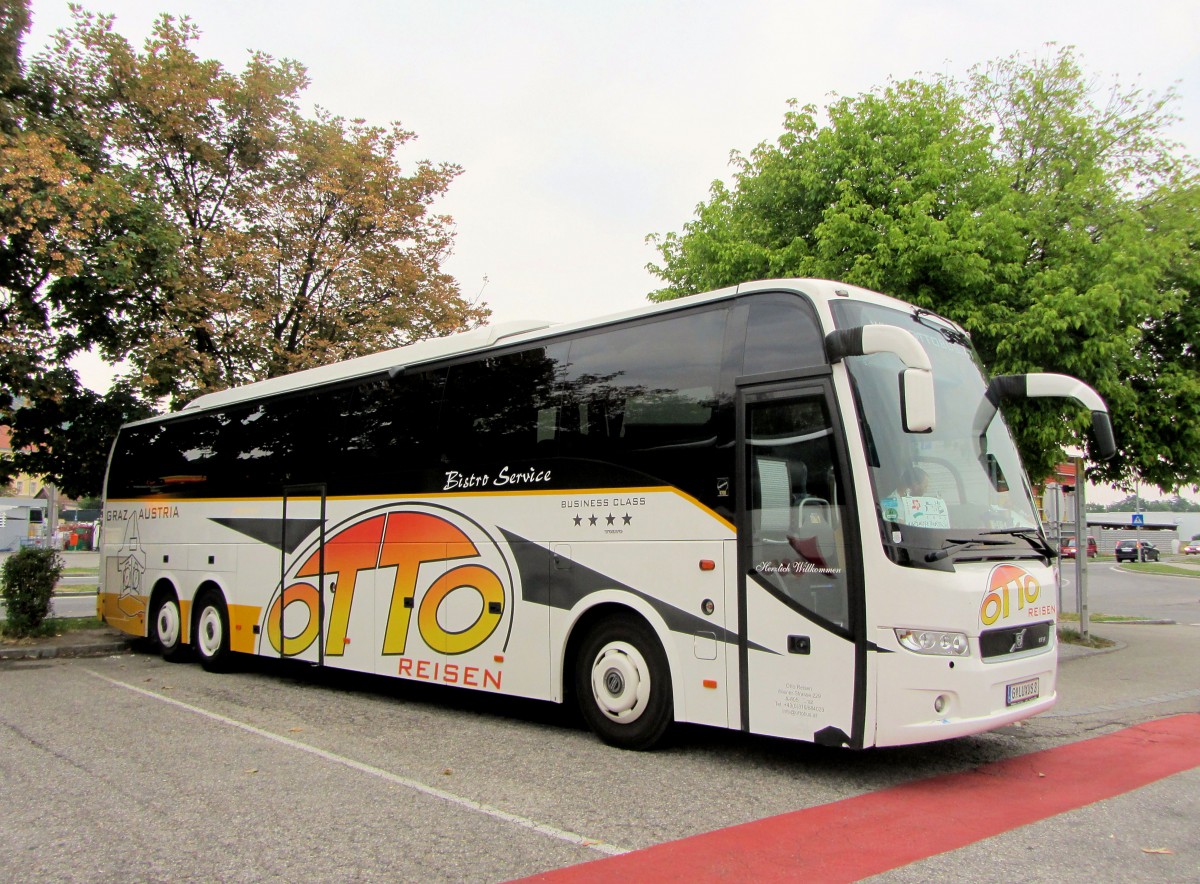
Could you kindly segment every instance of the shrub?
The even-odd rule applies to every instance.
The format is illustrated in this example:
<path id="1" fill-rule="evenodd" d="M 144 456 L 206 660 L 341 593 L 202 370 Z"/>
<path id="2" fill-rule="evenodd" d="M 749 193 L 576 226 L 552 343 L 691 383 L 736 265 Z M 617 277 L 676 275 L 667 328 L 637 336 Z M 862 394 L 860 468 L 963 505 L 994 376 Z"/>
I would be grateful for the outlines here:
<path id="1" fill-rule="evenodd" d="M 4 625 L 6 634 L 18 637 L 39 634 L 48 615 L 52 593 L 65 565 L 55 550 L 31 548 L 22 549 L 6 559 L 0 572 L 0 595 L 5 603 L 7 621 Z"/>

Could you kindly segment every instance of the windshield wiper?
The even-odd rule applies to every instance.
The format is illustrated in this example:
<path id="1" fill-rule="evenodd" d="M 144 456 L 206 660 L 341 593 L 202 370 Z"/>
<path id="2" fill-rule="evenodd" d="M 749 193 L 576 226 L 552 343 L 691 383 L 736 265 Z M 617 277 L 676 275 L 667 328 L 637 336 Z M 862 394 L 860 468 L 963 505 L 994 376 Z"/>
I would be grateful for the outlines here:
<path id="1" fill-rule="evenodd" d="M 948 538 L 945 546 L 938 550 L 932 551 L 926 554 L 925 561 L 930 562 L 938 561 L 946 557 L 956 550 L 975 545 L 982 546 L 997 546 L 1006 545 L 1006 541 L 977 538 L 968 539 Z"/>
<path id="2" fill-rule="evenodd" d="M 946 341 L 963 347 L 969 350 L 971 346 L 969 337 L 958 331 L 943 324 L 946 320 L 929 310 L 917 307 L 913 309 L 912 317 L 916 322 L 939 333 Z M 925 319 L 926 316 L 939 320 L 939 323 L 930 322 Z"/>
<path id="3" fill-rule="evenodd" d="M 1011 528 L 989 530 L 980 532 L 984 535 L 1007 535 L 1021 537 L 1028 540 L 1037 548 L 1041 550 L 1049 557 L 1053 557 L 1055 552 L 1038 529 L 1031 527 L 1015 527 Z"/>

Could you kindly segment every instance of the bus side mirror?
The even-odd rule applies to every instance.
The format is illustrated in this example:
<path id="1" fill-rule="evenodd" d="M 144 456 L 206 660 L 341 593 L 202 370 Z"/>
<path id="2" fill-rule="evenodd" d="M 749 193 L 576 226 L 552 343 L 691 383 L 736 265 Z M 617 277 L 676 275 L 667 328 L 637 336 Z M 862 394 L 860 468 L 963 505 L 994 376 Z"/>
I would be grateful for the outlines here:
<path id="1" fill-rule="evenodd" d="M 832 365 L 846 358 L 887 352 L 896 355 L 906 367 L 899 375 L 901 416 L 905 431 L 912 433 L 928 433 L 936 427 L 934 383 L 931 364 L 928 355 L 916 337 L 907 330 L 892 326 L 872 324 L 853 328 L 836 330 L 827 334 L 825 339 L 828 358 Z"/>
<path id="2" fill-rule="evenodd" d="M 1116 453 L 1116 445 L 1110 416 L 1103 400 L 1093 388 L 1073 377 L 1051 373 L 1033 373 L 1020 375 L 996 376 L 990 383 L 985 397 L 995 408 L 1003 398 L 1042 397 L 1071 398 L 1091 410 L 1093 431 L 1096 441 L 1098 459 L 1103 460 L 1111 459 Z"/>
<path id="3" fill-rule="evenodd" d="M 1107 411 L 1092 411 L 1092 427 L 1097 446 L 1097 455 L 1100 460 L 1108 460 L 1115 456 L 1117 450 L 1110 416 Z"/>
<path id="4" fill-rule="evenodd" d="M 932 431 L 936 423 L 934 381 L 931 371 L 918 368 L 907 368 L 899 374 L 901 414 L 905 432 L 912 433 L 927 433 Z"/>

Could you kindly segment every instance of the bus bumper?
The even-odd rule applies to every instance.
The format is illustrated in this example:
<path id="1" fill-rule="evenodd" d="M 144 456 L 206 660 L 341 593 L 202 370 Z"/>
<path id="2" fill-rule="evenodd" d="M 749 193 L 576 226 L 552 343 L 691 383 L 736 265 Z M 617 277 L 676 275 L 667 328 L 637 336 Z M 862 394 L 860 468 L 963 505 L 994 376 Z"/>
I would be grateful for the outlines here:
<path id="1" fill-rule="evenodd" d="M 875 745 L 880 747 L 936 741 L 981 733 L 1031 717 L 1050 709 L 1056 702 L 1057 652 L 1053 649 L 1024 659 L 985 664 L 975 657 L 957 661 L 955 670 L 948 669 L 946 658 L 922 658 L 901 652 L 884 656 L 890 659 L 880 661 L 877 723 Z"/>

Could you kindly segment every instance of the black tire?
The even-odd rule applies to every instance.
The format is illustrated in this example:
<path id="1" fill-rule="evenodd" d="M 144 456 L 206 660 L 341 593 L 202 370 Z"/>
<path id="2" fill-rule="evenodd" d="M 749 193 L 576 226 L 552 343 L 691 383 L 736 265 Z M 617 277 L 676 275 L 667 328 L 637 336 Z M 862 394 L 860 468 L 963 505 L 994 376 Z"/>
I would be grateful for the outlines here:
<path id="1" fill-rule="evenodd" d="M 150 637 L 163 659 L 170 661 L 177 661 L 183 658 L 187 647 L 182 640 L 183 625 L 178 601 L 173 592 L 162 592 L 156 598 L 151 615 L 149 627 Z"/>
<path id="2" fill-rule="evenodd" d="M 633 614 L 609 617 L 593 627 L 582 642 L 575 662 L 574 683 L 576 696 L 582 714 L 591 729 L 606 743 L 623 749 L 646 750 L 660 744 L 673 722 L 673 698 L 668 661 L 657 636 L 645 621 Z"/>
<path id="3" fill-rule="evenodd" d="M 204 593 L 197 599 L 193 623 L 193 645 L 204 669 L 211 672 L 221 672 L 228 668 L 231 656 L 229 619 L 225 603 L 220 593 L 211 590 Z"/>

